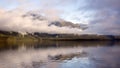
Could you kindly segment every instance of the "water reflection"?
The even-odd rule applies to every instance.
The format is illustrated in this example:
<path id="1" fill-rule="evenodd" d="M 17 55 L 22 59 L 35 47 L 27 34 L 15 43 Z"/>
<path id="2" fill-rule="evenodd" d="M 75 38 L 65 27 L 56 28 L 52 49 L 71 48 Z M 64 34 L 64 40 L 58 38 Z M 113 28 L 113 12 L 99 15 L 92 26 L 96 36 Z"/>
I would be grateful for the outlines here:
<path id="1" fill-rule="evenodd" d="M 93 61 L 91 61 L 88 57 L 85 57 L 81 58 L 73 58 L 72 60 L 65 62 L 61 63 L 61 68 L 95 68 Z"/>
<path id="2" fill-rule="evenodd" d="M 49 41 L 45 41 L 41 42 L 31 42 L 13 43 L 1 42 L 0 45 L 0 68 L 120 68 L 120 58 L 119 60 L 120 54 L 119 56 L 120 50 L 120 42 L 100 41 L 95 41 L 91 42 L 87 41 L 78 42 L 72 41 L 55 41 L 57 42 Z M 57 55 L 62 55 L 62 60 L 63 58 L 65 59 L 60 61 L 54 60 L 54 61 L 50 59 L 49 60 L 49 56 L 55 57 Z M 80 54 L 81 56 L 79 57 L 76 56 L 76 53 L 81 53 Z M 83 56 L 82 52 L 86 53 L 88 55 Z M 71 59 L 69 60 L 67 59 L 71 57 Z M 77 54 L 78 56 L 79 54 Z"/>
<path id="3" fill-rule="evenodd" d="M 39 49 L 40 48 L 50 48 L 65 47 L 80 47 L 78 46 L 87 47 L 91 46 L 89 47 L 93 46 L 91 47 L 95 46 L 93 47 L 98 46 L 111 46 L 120 45 L 120 42 L 118 41 L 114 42 L 116 41 L 91 41 L 93 42 L 87 41 L 45 41 L 41 42 L 18 42 L 12 43 L 4 42 L 0 42 L 0 51 L 12 49 L 13 50 L 18 49 L 22 47 L 22 48 L 25 47 L 28 49 L 29 48 Z"/>

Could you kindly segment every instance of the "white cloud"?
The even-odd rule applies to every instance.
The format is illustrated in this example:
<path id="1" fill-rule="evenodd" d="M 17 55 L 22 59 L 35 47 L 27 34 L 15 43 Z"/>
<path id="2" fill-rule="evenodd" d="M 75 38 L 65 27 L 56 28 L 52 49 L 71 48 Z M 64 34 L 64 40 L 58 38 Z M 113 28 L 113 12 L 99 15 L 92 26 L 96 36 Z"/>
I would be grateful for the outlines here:
<path id="1" fill-rule="evenodd" d="M 11 31 L 26 32 L 40 32 L 55 33 L 78 33 L 82 31 L 80 31 L 81 29 L 67 27 L 63 27 L 53 26 L 55 25 L 51 26 L 47 26 L 49 25 L 49 22 L 50 24 L 52 20 L 54 21 L 54 19 L 52 19 L 48 19 L 43 21 L 39 20 L 34 20 L 29 17 L 30 16 L 26 17 L 21 16 L 27 13 L 23 11 L 14 11 L 16 10 L 12 11 L 6 11 L 1 9 L 0 12 L 0 29 L 3 30 Z"/>

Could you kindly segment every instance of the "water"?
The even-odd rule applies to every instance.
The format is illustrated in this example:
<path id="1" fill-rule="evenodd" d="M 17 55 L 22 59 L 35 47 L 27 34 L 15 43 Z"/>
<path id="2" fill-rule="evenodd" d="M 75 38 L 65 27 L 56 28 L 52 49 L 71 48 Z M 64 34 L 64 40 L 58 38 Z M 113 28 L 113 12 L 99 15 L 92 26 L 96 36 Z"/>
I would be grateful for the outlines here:
<path id="1" fill-rule="evenodd" d="M 91 42 L 85 41 L 79 42 L 81 41 L 74 42 L 76 41 L 65 41 L 57 42 L 45 41 L 37 43 L 39 42 L 32 43 L 28 42 L 16 43 L 11 43 L 1 42 L 0 45 L 0 68 L 120 68 L 120 43 L 118 42 L 113 42 L 105 41 L 107 42 L 99 41 L 100 42 L 96 41 Z M 62 55 L 63 56 L 56 59 L 50 59 L 60 55 Z M 81 54 L 76 54 L 79 53 Z M 50 57 L 48 56 L 52 56 Z"/>

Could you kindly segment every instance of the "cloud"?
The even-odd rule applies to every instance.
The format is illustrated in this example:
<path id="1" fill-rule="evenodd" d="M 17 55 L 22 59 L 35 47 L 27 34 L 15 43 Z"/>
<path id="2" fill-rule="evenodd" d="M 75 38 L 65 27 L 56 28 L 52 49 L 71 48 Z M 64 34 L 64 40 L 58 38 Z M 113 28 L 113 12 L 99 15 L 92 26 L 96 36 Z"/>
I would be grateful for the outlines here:
<path id="1" fill-rule="evenodd" d="M 120 17 L 120 4 L 119 6 L 120 0 L 88 0 L 90 1 L 86 0 L 87 4 L 88 5 L 84 6 L 84 9 L 80 8 L 78 9 L 80 10 L 84 10 L 85 12 L 88 11 L 94 11 L 93 16 L 90 16 L 94 18 L 93 19 L 89 21 L 89 28 L 82 33 L 88 33 L 92 34 L 90 33 L 99 34 L 109 34 L 116 35 L 120 35 L 120 29 L 119 31 L 120 27 L 120 19 L 119 21 Z"/>
<path id="2" fill-rule="evenodd" d="M 16 6 L 16 8 L 14 12 L 1 11 L 0 12 L 4 12 L 1 14 L 0 22 L 7 22 L 8 20 L 16 25 L 16 26 L 11 25 L 9 22 L 9 24 L 5 23 L 2 25 L 5 25 L 0 27 L 2 30 L 2 27 L 7 27 L 3 29 L 7 29 L 5 30 L 15 28 L 17 29 L 13 29 L 17 31 L 17 30 L 22 31 L 22 30 L 26 31 L 30 31 L 35 32 L 33 31 L 50 32 L 56 32 L 63 33 L 61 32 L 68 33 L 66 32 L 71 33 L 88 34 L 115 34 L 119 35 L 120 33 L 119 27 L 120 25 L 120 20 L 119 22 L 120 16 L 120 4 L 119 6 L 120 0 L 38 0 L 40 1 L 36 0 L 13 0 L 10 2 L 15 1 L 17 1 L 19 4 L 19 6 Z M 60 19 L 58 18 L 62 18 L 69 21 L 80 23 L 84 23 L 88 24 L 89 28 L 81 32 L 79 29 L 75 29 L 66 27 L 59 28 L 55 26 L 48 27 L 46 26 L 49 21 L 58 20 Z M 21 15 L 25 14 L 25 12 L 21 13 L 22 12 L 17 12 L 15 11 L 19 9 L 36 10 L 38 11 L 39 9 L 40 13 L 41 13 L 45 14 L 48 20 L 43 22 L 44 21 L 31 20 L 27 17 L 28 18 L 22 18 Z M 26 25 L 26 26 L 20 28 L 16 28 L 17 24 L 23 26 L 23 23 Z M 39 23 L 36 25 L 33 23 Z M 49 30 L 43 30 L 45 29 L 51 29 Z M 67 31 L 61 31 L 65 29 Z M 20 22 L 24 22 L 22 23 L 18 23 Z M 9 0 L 5 0 L 7 1 Z M 26 23 L 27 21 L 28 23 Z M 29 25 L 27 24 L 29 23 Z M 34 27 L 32 26 L 34 25 Z M 9 25 L 9 29 L 8 27 Z M 40 23 L 42 24 L 39 24 Z M 11 26 L 13 27 L 10 27 Z M 32 28 L 29 28 L 30 27 Z M 30 29 L 27 29 L 28 28 Z"/>
<path id="3" fill-rule="evenodd" d="M 34 32 L 39 32 L 54 33 L 77 33 L 81 32 L 81 29 L 66 27 L 59 27 L 54 25 L 50 26 L 48 26 L 51 22 L 55 20 L 55 19 L 50 20 L 48 16 L 47 18 L 49 19 L 43 20 L 35 20 L 31 19 L 31 17 L 30 16 L 24 17 L 22 16 L 27 13 L 24 11 L 12 10 L 14 11 L 6 11 L 1 9 L 0 12 L 0 29 L 2 30 L 11 31 L 26 32 L 31 32 L 29 33 Z"/>
<path id="4" fill-rule="evenodd" d="M 84 10 L 101 10 L 101 9 L 113 9 L 113 10 L 117 10 L 120 9 L 119 7 L 120 7 L 120 5 L 119 5 L 120 1 L 119 0 L 85 0 L 83 1 L 84 5 L 81 6 L 81 5 L 79 5 L 79 8 L 81 10 L 81 9 L 84 9 Z M 80 4 L 80 3 L 79 3 Z"/>

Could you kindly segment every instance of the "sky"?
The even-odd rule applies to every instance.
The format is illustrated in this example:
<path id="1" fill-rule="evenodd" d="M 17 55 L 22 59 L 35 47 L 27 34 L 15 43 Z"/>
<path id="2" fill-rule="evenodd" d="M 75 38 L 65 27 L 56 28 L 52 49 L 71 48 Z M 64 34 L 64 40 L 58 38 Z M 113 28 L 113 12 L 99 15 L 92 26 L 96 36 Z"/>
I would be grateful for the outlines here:
<path id="1" fill-rule="evenodd" d="M 2 25 L 0 28 L 1 29 L 6 29 L 4 30 L 10 29 L 14 29 L 14 31 L 28 31 L 32 30 L 32 32 L 37 31 L 42 32 L 47 31 L 45 32 L 66 33 L 70 33 L 87 34 L 105 34 L 120 35 L 120 4 L 119 6 L 120 0 L 0 0 L 0 24 Z M 88 27 L 89 28 L 83 31 L 79 29 L 75 28 L 64 27 L 60 28 L 55 26 L 49 27 L 46 26 L 46 23 L 48 23 L 48 21 L 45 22 L 37 21 L 39 25 L 35 25 L 36 21 L 32 21 L 28 19 L 24 19 L 20 17 L 22 15 L 20 14 L 25 14 L 26 11 L 39 11 L 47 15 L 49 19 L 49 21 L 58 19 L 60 18 L 65 20 L 68 21 L 79 24 L 86 24 Z M 17 28 L 15 24 L 19 25 L 17 26 L 22 26 L 22 28 Z M 8 20 L 10 21 L 5 21 Z M 51 30 L 46 30 L 49 29 Z M 21 23 L 22 22 L 24 23 Z M 43 24 L 40 24 L 41 23 Z M 30 28 L 31 27 L 33 28 Z"/>

